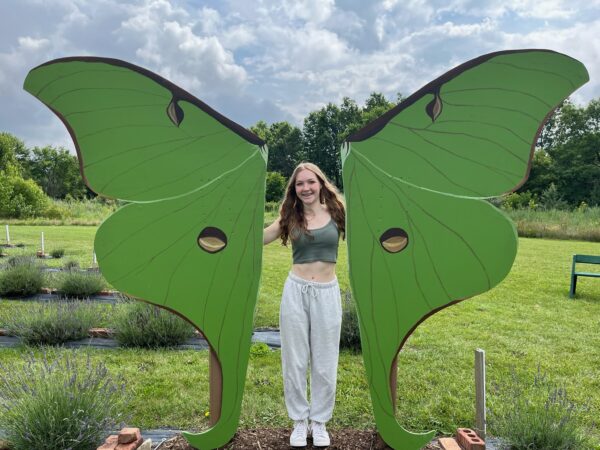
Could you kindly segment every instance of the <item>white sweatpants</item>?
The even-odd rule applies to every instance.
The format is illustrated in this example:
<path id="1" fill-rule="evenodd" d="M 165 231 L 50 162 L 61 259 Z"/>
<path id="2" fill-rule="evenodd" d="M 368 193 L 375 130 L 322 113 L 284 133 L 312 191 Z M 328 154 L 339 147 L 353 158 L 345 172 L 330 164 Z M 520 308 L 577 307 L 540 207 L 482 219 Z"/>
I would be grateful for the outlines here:
<path id="1" fill-rule="evenodd" d="M 302 420 L 307 418 L 319 422 L 327 422 L 331 417 L 334 408 L 342 312 L 340 291 L 337 279 L 326 283 L 321 283 L 305 280 L 290 272 L 284 286 L 280 310 L 280 323 L 281 351 L 285 401 L 289 416 L 293 420 Z M 307 400 L 307 371 L 310 360 L 310 377 L 311 405 Z"/>

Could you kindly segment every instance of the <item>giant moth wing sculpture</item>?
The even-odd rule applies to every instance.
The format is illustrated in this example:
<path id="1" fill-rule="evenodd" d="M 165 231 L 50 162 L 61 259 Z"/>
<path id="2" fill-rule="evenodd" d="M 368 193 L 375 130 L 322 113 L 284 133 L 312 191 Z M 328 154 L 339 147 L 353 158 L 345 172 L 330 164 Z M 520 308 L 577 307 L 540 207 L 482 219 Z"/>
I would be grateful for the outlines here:
<path id="1" fill-rule="evenodd" d="M 433 433 L 413 434 L 401 427 L 395 417 L 391 378 L 394 360 L 411 332 L 427 317 L 448 306 L 491 289 L 507 275 L 516 255 L 518 235 L 507 217 L 483 199 L 515 190 L 525 182 L 538 136 L 544 121 L 563 100 L 588 80 L 587 71 L 581 63 L 565 55 L 545 50 L 516 50 L 484 55 L 459 66 L 425 86 L 384 115 L 349 137 L 342 149 L 344 189 L 347 203 L 347 229 L 351 287 L 357 304 L 364 359 L 378 431 L 389 446 L 401 450 L 418 450 L 432 438 Z"/>
<path id="2" fill-rule="evenodd" d="M 226 443 L 237 429 L 245 380 L 261 266 L 267 148 L 255 135 L 216 112 L 202 102 L 168 81 L 144 69 L 119 60 L 81 57 L 55 60 L 32 69 L 23 86 L 58 115 L 70 132 L 77 150 L 82 174 L 90 188 L 100 194 L 130 202 L 105 220 L 96 234 L 95 248 L 103 275 L 115 288 L 137 298 L 174 311 L 188 320 L 204 334 L 219 362 L 222 382 L 220 417 L 214 426 L 201 434 L 185 434 L 191 444 L 202 449 L 216 448 Z"/>

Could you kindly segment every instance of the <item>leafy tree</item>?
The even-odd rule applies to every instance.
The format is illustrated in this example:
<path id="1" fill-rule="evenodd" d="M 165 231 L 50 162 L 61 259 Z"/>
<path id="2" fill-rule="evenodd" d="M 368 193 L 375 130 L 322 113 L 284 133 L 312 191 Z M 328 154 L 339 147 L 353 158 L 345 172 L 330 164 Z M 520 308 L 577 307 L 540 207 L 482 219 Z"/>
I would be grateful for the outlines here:
<path id="1" fill-rule="evenodd" d="M 282 199 L 287 183 L 286 178 L 277 172 L 268 172 L 266 180 L 266 202 L 280 201 Z"/>
<path id="2" fill-rule="evenodd" d="M 25 180 L 18 175 L 0 171 L 0 217 L 11 218 L 23 218 L 39 216 L 44 214 L 49 205 L 49 199 L 35 182 L 29 179 Z"/>
<path id="3" fill-rule="evenodd" d="M 395 106 L 395 103 L 388 101 L 383 94 L 379 93 L 373 92 L 365 102 L 365 106 L 362 111 L 362 123 L 365 124 L 371 121 L 376 119 Z M 398 94 L 400 97 L 402 96 Z"/>
<path id="4" fill-rule="evenodd" d="M 557 189 L 561 196 L 572 206 L 578 205 L 583 201 L 590 205 L 600 205 L 600 99 L 594 99 L 585 107 L 578 107 L 570 103 L 565 103 L 556 118 L 556 123 L 550 135 L 551 143 L 546 150 L 553 161 L 553 170 Z"/>
<path id="5" fill-rule="evenodd" d="M 274 123 L 269 126 L 263 121 L 258 121 L 251 129 L 254 133 L 266 142 L 269 154 L 267 170 L 271 172 L 278 172 L 285 177 L 290 177 L 296 165 L 300 162 L 305 159 L 301 130 L 287 122 L 278 122 Z"/>
<path id="6" fill-rule="evenodd" d="M 554 163 L 552 159 L 546 151 L 538 147 L 534 153 L 528 179 L 524 185 L 519 189 L 518 193 L 530 192 L 535 196 L 539 197 L 542 193 L 548 189 L 551 184 L 556 182 L 556 178 L 554 170 Z"/>
<path id="7" fill-rule="evenodd" d="M 304 159 L 304 153 L 301 130 L 297 127 L 293 126 L 286 122 L 278 122 L 271 125 L 267 142 L 269 151 L 269 160 L 268 171 L 278 172 L 286 178 L 290 177 L 296 165 Z"/>
<path id="8" fill-rule="evenodd" d="M 307 159 L 320 166 L 325 173 L 338 187 L 342 187 L 340 149 L 341 145 L 347 137 L 384 113 L 395 105 L 387 100 L 382 94 L 374 92 L 370 95 L 362 109 L 358 107 L 355 101 L 345 97 L 340 106 L 330 103 L 319 110 L 311 112 L 304 122 L 303 135 Z"/>
<path id="9" fill-rule="evenodd" d="M 269 128 L 268 124 L 265 121 L 261 120 L 260 121 L 255 124 L 255 125 L 250 127 L 250 130 L 265 142 L 268 140 Z"/>
<path id="10" fill-rule="evenodd" d="M 75 198 L 85 198 L 88 191 L 84 183 L 79 170 L 79 165 L 77 157 L 66 150 L 62 148 L 57 149 L 49 146 L 42 148 L 34 148 L 27 164 L 28 174 L 44 191 L 50 197 L 63 199 L 68 196 Z"/>
<path id="11" fill-rule="evenodd" d="M 4 132 L 0 132 L 0 171 L 3 171 L 7 174 L 12 174 L 21 175 L 22 171 L 21 163 L 20 159 L 27 153 L 27 151 L 23 142 L 11 134 Z"/>
<path id="12" fill-rule="evenodd" d="M 313 111 L 305 118 L 303 130 L 304 147 L 306 159 L 318 165 L 326 175 L 330 179 L 340 188 L 342 183 L 341 174 L 340 146 L 343 141 L 343 133 L 345 129 L 342 122 L 342 117 L 340 109 L 337 105 L 330 103 L 324 107 L 317 111 Z"/>

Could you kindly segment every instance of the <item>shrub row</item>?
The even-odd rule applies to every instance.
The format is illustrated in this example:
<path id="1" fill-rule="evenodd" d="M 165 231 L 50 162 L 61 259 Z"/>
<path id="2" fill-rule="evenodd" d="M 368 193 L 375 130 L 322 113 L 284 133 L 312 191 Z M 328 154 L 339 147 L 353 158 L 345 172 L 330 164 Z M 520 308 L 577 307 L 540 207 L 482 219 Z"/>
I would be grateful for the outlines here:
<path id="1" fill-rule="evenodd" d="M 88 337 L 89 329 L 93 327 L 100 313 L 98 305 L 88 301 L 55 301 L 57 302 L 34 303 L 27 308 L 18 309 L 0 317 L 1 321 L 10 335 L 20 337 L 26 345 L 60 345 L 70 341 L 79 340 Z M 150 348 L 169 347 L 180 345 L 194 335 L 194 327 L 176 315 L 158 307 L 139 302 L 128 301 L 116 306 L 112 312 L 112 326 L 116 339 L 121 346 Z"/>
<path id="2" fill-rule="evenodd" d="M 8 260 L 7 266 L 4 270 L 0 271 L 0 296 L 23 297 L 34 295 L 40 292 L 45 280 L 40 266 L 34 258 L 30 257 L 13 257 Z M 84 273 L 73 270 L 78 267 L 77 263 L 73 261 L 69 261 L 64 265 L 69 269 L 68 272 L 60 275 L 58 281 L 58 289 L 64 296 L 72 298 L 82 298 L 89 297 L 98 293 L 104 289 L 106 284 L 100 274 L 94 273 Z"/>

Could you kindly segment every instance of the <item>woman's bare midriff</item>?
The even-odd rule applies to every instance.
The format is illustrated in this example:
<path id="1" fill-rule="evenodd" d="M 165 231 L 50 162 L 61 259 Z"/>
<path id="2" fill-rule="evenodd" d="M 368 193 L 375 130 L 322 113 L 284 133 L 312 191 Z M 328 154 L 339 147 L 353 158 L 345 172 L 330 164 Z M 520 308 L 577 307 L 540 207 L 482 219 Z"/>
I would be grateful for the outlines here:
<path id="1" fill-rule="evenodd" d="M 315 262 L 300 264 L 292 264 L 292 273 L 305 280 L 317 282 L 328 282 L 335 279 L 335 270 L 336 264 L 331 262 L 315 261 Z"/>

